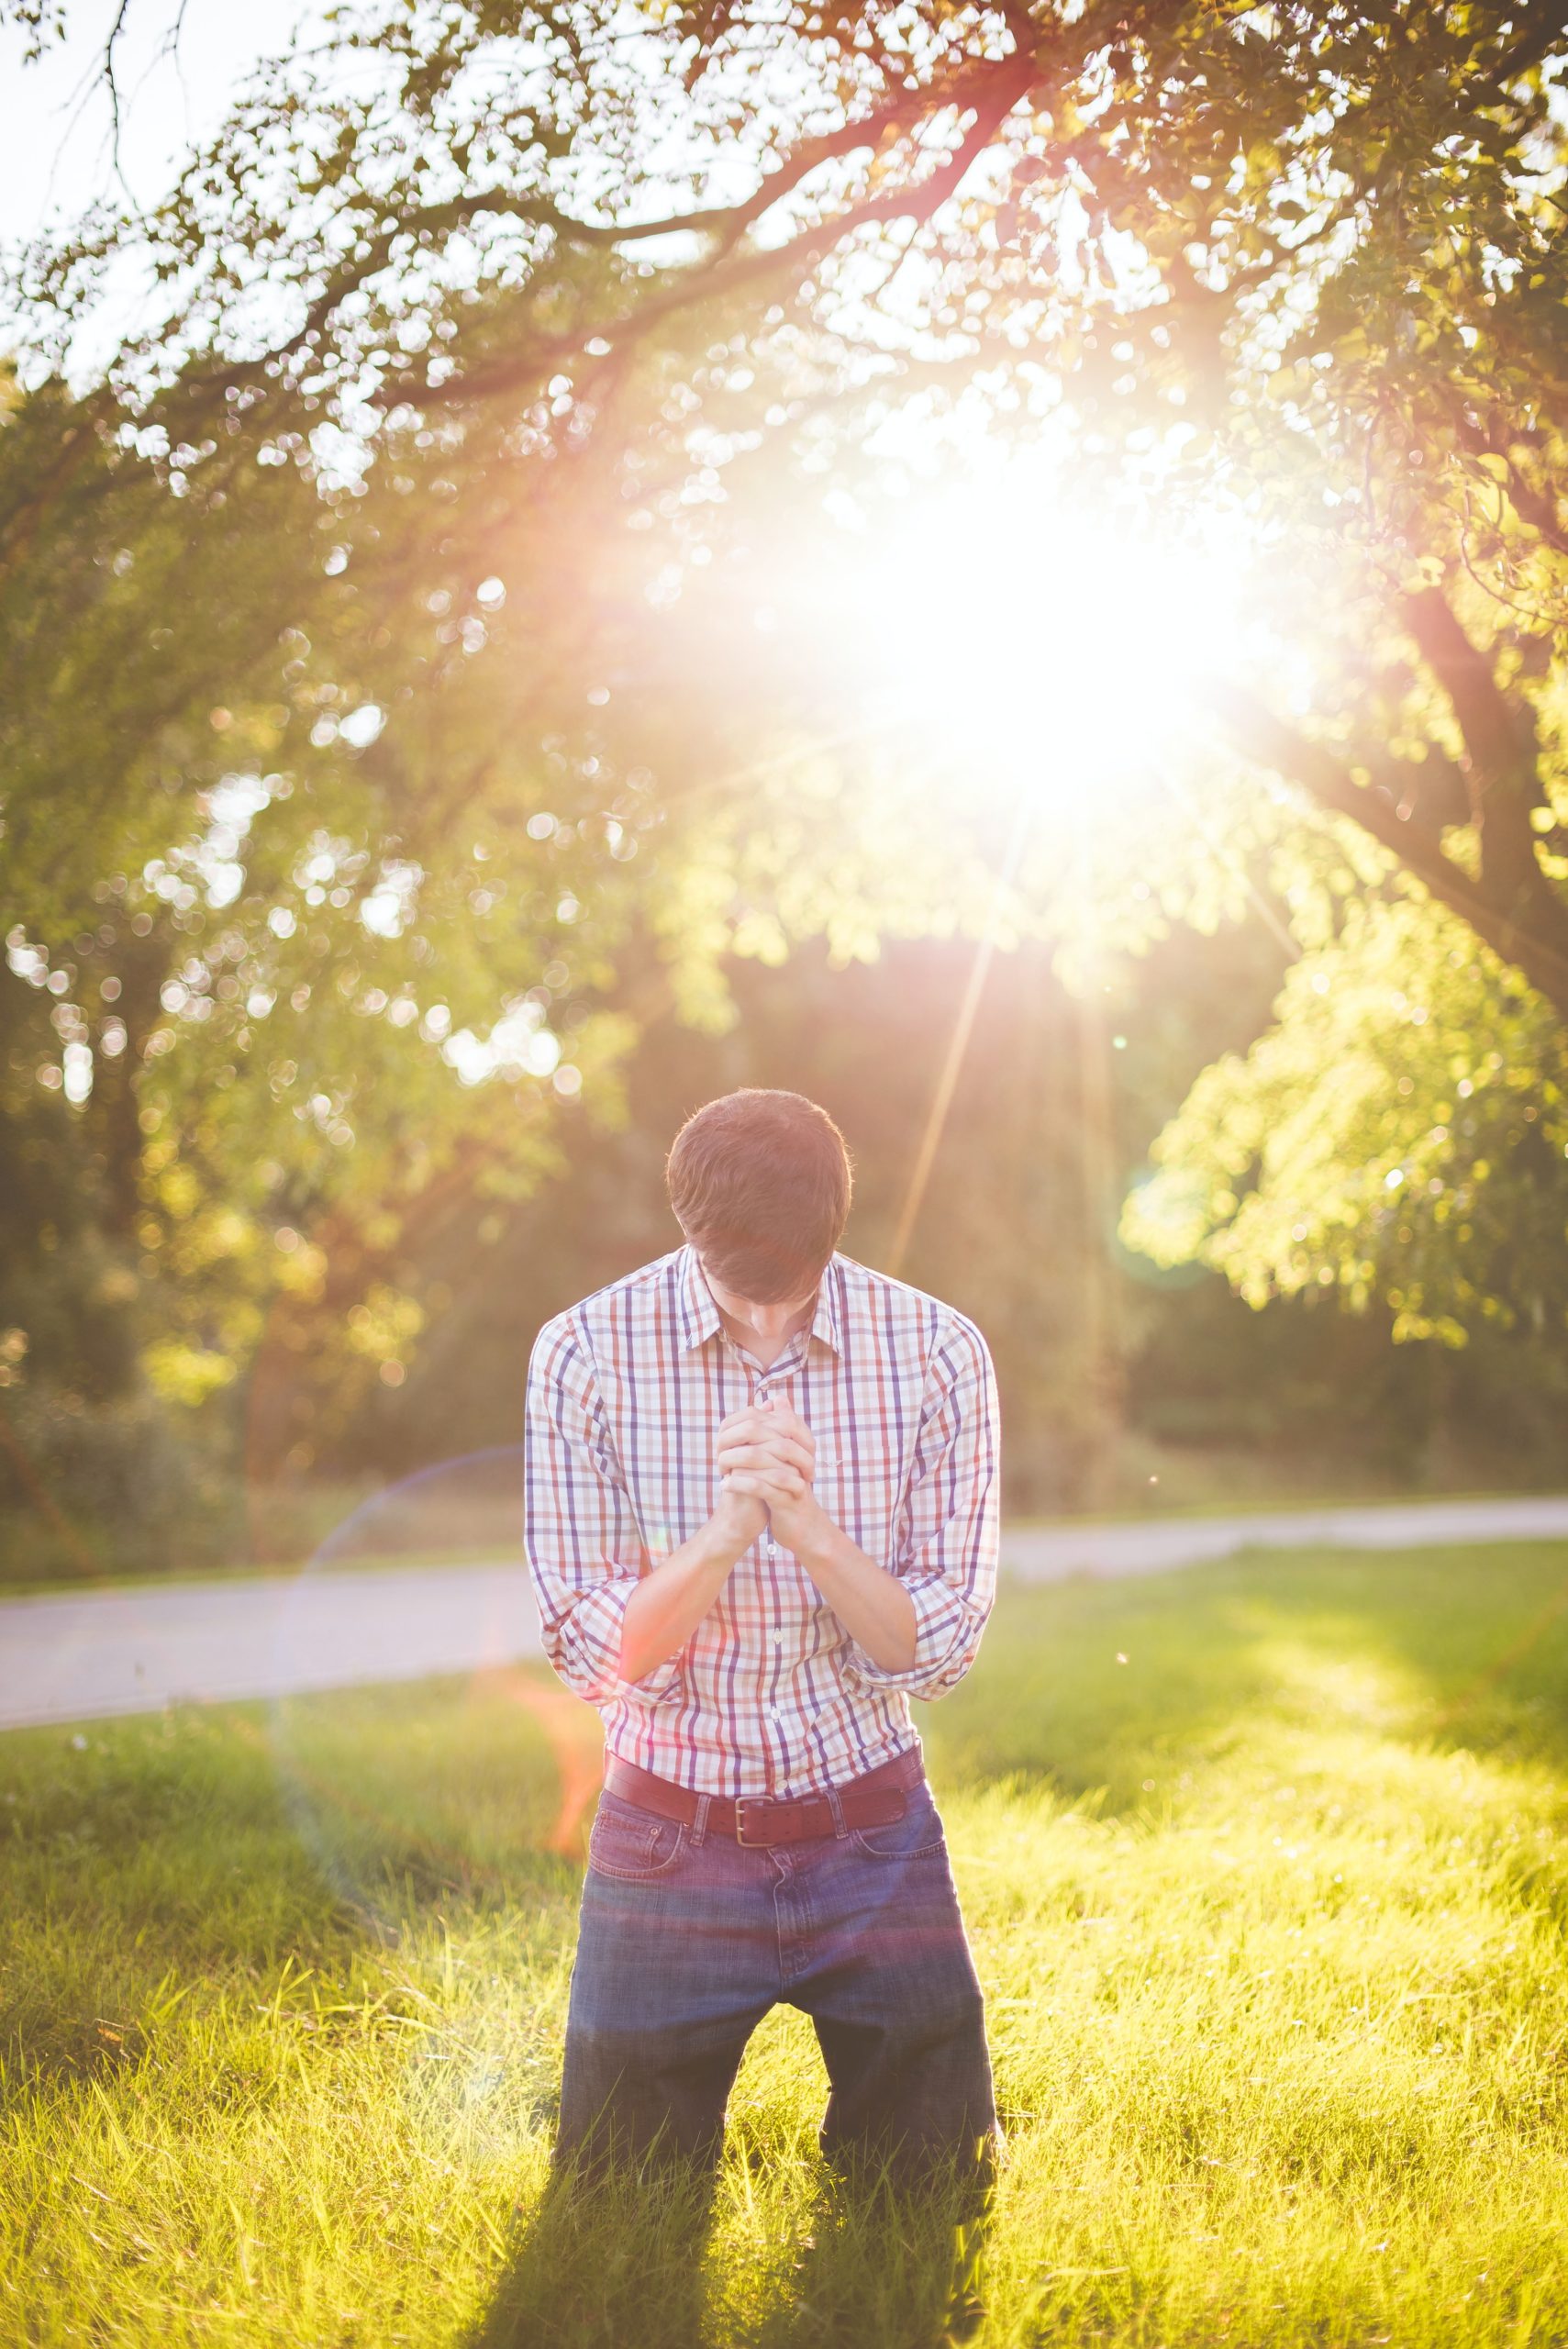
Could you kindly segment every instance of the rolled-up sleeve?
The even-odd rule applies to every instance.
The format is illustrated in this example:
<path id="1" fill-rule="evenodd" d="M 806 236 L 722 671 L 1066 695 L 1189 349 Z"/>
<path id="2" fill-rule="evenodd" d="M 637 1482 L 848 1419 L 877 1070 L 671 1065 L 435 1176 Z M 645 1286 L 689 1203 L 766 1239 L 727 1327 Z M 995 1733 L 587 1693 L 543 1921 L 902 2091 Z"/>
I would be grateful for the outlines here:
<path id="1" fill-rule="evenodd" d="M 573 1692 L 598 1705 L 614 1697 L 654 1704 L 680 1687 L 680 1659 L 672 1657 L 632 1682 L 621 1678 L 619 1663 L 625 1610 L 640 1577 L 644 1550 L 603 1413 L 591 1358 L 569 1314 L 542 1329 L 530 1359 L 525 1412 L 525 1553 L 539 1608 L 545 1653 L 554 1670 Z"/>
<path id="2" fill-rule="evenodd" d="M 851 1684 L 933 1700 L 956 1687 L 973 1664 L 995 1598 L 999 1536 L 999 1416 L 994 1371 L 985 1343 L 973 1325 L 962 1322 L 934 1352 L 922 1400 L 908 1490 L 899 1521 L 897 1553 L 892 1566 L 915 1605 L 917 1638 L 914 1664 L 901 1672 L 881 1667 L 854 1642 L 843 1669 Z"/>

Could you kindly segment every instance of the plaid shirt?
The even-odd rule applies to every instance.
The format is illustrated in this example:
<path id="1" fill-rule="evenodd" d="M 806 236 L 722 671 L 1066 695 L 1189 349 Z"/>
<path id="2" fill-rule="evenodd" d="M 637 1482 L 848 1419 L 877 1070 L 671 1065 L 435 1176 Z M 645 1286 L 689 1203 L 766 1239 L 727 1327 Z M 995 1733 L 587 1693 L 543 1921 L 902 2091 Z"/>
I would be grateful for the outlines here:
<path id="1" fill-rule="evenodd" d="M 601 1709 L 608 1752 L 689 1787 L 718 1795 L 793 1795 L 851 1779 L 918 1743 L 907 1698 L 941 1697 L 973 1663 L 994 1597 L 997 1545 L 998 1412 L 989 1352 L 974 1325 L 940 1302 L 838 1254 L 823 1275 L 812 1323 L 764 1370 L 728 1338 L 692 1249 L 684 1246 L 591 1297 L 541 1329 L 529 1366 L 526 1418 L 526 1548 L 550 1660 L 567 1685 Z M 776 1393 L 791 1403 L 817 1436 L 816 1494 L 829 1516 L 868 1555 L 897 1575 L 916 1605 L 917 1645 L 912 1669 L 884 1670 L 848 1634 L 793 1553 L 766 1529 L 740 1559 L 713 1606 L 679 1653 L 629 1683 L 618 1672 L 624 1610 L 639 1577 L 703 1527 L 717 1504 L 716 1433 L 726 1416 Z"/>

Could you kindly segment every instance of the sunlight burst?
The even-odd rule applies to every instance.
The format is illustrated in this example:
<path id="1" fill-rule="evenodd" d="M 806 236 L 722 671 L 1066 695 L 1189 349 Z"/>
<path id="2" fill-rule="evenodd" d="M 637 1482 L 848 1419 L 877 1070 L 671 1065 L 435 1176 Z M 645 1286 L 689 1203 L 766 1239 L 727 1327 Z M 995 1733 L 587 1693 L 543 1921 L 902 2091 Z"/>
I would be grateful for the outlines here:
<path id="1" fill-rule="evenodd" d="M 891 529 L 860 529 L 840 562 L 828 605 L 886 724 L 916 728 L 922 747 L 982 789 L 989 782 L 1060 803 L 1086 789 L 1098 801 L 1110 786 L 1132 786 L 1171 758 L 1202 718 L 1203 681 L 1229 664 L 1241 627 L 1242 584 L 1252 550 L 1235 519 L 1184 538 L 1099 510 L 1018 462 L 965 488 L 916 496 Z"/>

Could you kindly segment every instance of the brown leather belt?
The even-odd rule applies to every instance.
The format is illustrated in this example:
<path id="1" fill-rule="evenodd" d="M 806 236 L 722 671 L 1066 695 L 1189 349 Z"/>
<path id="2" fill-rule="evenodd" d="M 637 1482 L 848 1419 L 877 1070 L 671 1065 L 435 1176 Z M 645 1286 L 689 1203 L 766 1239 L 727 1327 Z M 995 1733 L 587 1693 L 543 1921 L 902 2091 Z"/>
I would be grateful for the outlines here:
<path id="1" fill-rule="evenodd" d="M 791 1798 L 762 1797 L 709 1798 L 706 1831 L 751 1847 L 834 1834 L 838 1831 L 832 1805 L 825 1792 Z M 925 1774 L 919 1750 L 911 1749 L 835 1789 L 845 1824 L 859 1827 L 892 1824 L 906 1815 L 908 1791 L 922 1782 Z M 608 1792 L 659 1815 L 690 1824 L 695 1821 L 701 1798 L 697 1793 L 612 1755 L 607 1759 L 604 1784 Z"/>

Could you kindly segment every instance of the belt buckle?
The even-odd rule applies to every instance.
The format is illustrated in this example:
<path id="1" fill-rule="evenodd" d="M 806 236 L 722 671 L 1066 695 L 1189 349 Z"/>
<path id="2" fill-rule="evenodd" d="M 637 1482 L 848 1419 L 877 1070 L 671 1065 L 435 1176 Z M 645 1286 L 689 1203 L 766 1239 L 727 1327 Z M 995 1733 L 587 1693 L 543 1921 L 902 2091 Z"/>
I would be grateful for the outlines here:
<path id="1" fill-rule="evenodd" d="M 745 1816 L 748 1804 L 765 1804 L 769 1798 L 762 1797 L 740 1797 L 735 1798 L 735 1828 L 737 1843 L 746 1848 L 764 1848 L 764 1844 L 760 1841 L 755 1843 L 749 1843 L 745 1831 Z"/>

